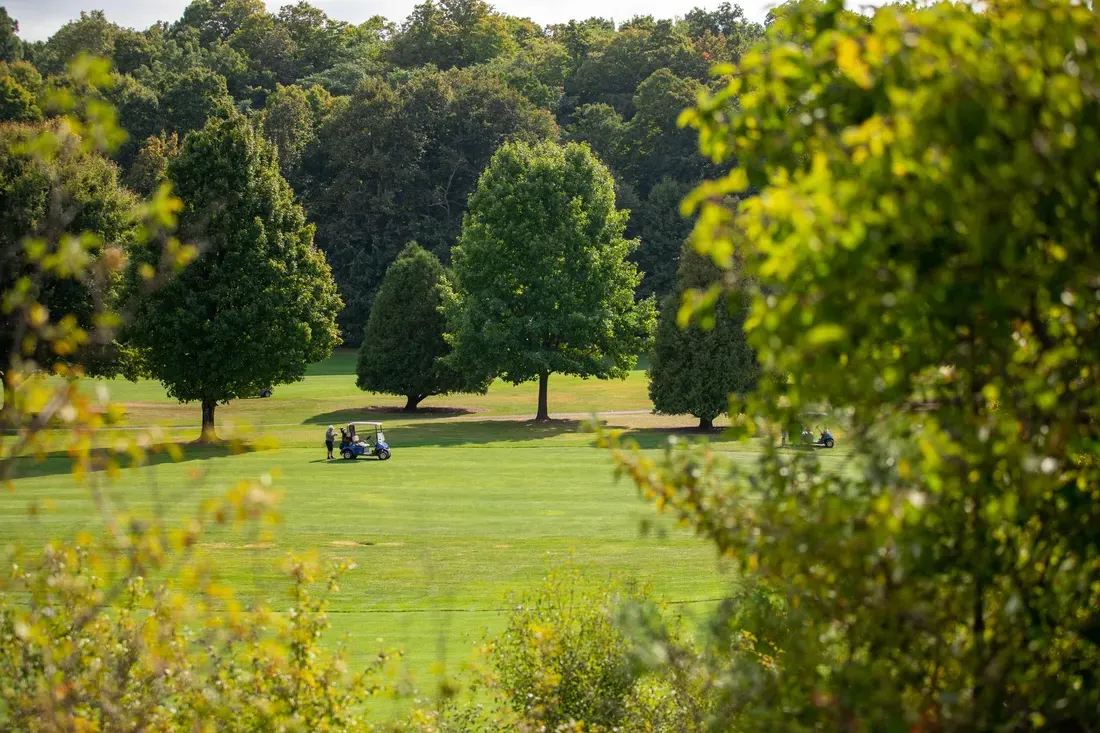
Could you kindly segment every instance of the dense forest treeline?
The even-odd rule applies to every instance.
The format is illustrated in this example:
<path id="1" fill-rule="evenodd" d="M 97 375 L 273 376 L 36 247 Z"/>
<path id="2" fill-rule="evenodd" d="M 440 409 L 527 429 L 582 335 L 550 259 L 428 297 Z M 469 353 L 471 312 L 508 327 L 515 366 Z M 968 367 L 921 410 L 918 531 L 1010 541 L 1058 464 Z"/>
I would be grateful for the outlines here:
<path id="1" fill-rule="evenodd" d="M 304 1 L 269 13 L 261 0 L 194 0 L 178 20 L 137 31 L 117 25 L 101 11 L 82 13 L 44 42 L 22 43 L 15 19 L 0 15 L 0 119 L 32 121 L 49 115 L 45 91 L 65 84 L 65 66 L 82 53 L 111 59 L 115 83 L 106 93 L 129 137 L 115 156 L 125 184 L 146 195 L 156 188 L 183 137 L 212 118 L 241 111 L 278 148 L 282 172 L 302 202 L 335 275 L 346 306 L 339 319 L 345 339 L 357 343 L 385 269 L 411 240 L 447 261 L 460 229 L 468 198 L 494 151 L 507 141 L 585 141 L 614 174 L 619 206 L 631 211 L 626 235 L 641 240 L 634 257 L 645 275 L 639 295 L 665 295 L 674 289 L 680 248 L 691 226 L 678 211 L 683 194 L 713 171 L 698 153 L 694 132 L 678 129 L 677 117 L 712 80 L 709 71 L 716 62 L 734 62 L 764 34 L 764 26 L 747 20 L 741 8 L 725 2 L 713 10 L 696 9 L 675 20 L 641 16 L 620 24 L 599 17 L 549 26 L 499 13 L 483 0 L 426 0 L 399 24 L 378 16 L 359 25 L 345 24 Z"/>

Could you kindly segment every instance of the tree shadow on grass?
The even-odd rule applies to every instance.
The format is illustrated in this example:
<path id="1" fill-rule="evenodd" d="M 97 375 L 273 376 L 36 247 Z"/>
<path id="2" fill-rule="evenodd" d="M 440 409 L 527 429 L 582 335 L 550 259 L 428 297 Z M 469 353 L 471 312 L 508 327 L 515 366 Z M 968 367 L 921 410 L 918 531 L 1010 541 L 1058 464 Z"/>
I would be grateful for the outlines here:
<path id="1" fill-rule="evenodd" d="M 415 423 L 386 429 L 387 440 L 394 451 L 405 447 L 452 446 L 535 441 L 556 437 L 564 434 L 580 432 L 587 421 L 573 420 L 554 420 L 543 422 L 531 420 L 491 420 L 469 421 L 464 420 Z"/>
<path id="2" fill-rule="evenodd" d="M 422 407 L 413 412 L 407 412 L 400 406 L 373 405 L 339 410 L 319 414 L 306 419 L 302 424 L 311 425 L 345 425 L 353 421 L 378 421 L 390 419 L 427 420 L 462 416 L 474 414 L 476 410 L 459 407 Z"/>
<path id="3" fill-rule="evenodd" d="M 687 441 L 696 442 L 705 441 L 714 445 L 733 445 L 735 442 L 724 429 L 701 430 L 697 427 L 684 426 L 669 428 L 637 428 L 622 430 L 621 439 L 635 441 L 641 449 L 660 449 L 668 445 L 669 439 L 673 437 Z"/>
<path id="4" fill-rule="evenodd" d="M 180 443 L 175 444 L 180 450 L 178 462 L 167 450 L 162 448 L 156 452 L 147 452 L 142 463 L 135 465 L 128 453 L 119 453 L 103 448 L 91 451 L 91 471 L 105 471 L 109 460 L 113 458 L 122 469 L 126 468 L 198 461 L 270 450 L 273 446 L 227 442 L 214 444 Z M 10 470 L 12 479 L 24 479 L 72 473 L 73 461 L 66 449 L 47 452 L 41 461 L 31 456 L 12 458 L 0 463 L 0 475 Z"/>

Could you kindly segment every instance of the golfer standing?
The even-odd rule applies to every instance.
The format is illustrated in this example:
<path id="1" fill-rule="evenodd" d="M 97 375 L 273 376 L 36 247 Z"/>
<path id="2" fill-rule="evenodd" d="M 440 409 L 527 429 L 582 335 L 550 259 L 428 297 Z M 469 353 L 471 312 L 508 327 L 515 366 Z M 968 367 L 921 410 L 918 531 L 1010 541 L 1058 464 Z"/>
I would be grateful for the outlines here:
<path id="1" fill-rule="evenodd" d="M 327 451 L 327 459 L 332 461 L 333 457 L 334 439 L 335 432 L 334 427 L 330 425 L 327 429 L 325 437 L 325 443 Z"/>

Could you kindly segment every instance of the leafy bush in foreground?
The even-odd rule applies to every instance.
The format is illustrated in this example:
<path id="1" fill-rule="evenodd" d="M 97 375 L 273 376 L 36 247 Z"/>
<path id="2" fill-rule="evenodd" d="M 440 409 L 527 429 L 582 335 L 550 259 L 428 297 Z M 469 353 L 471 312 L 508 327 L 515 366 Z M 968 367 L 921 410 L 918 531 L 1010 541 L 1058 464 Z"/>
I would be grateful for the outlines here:
<path id="1" fill-rule="evenodd" d="M 788 620 L 777 630 L 766 615 L 746 618 L 743 630 L 783 650 L 769 662 L 725 654 L 722 723 L 734 730 L 1095 731 L 1100 707 L 1100 468 L 1093 458 L 1100 440 L 1100 180 L 1100 20 L 1090 7 L 1062 0 L 994 0 L 979 6 L 944 2 L 925 9 L 885 7 L 871 19 L 842 11 L 840 3 L 790 7 L 771 46 L 746 56 L 725 87 L 687 114 L 708 154 L 731 167 L 729 174 L 699 188 L 690 200 L 701 211 L 695 246 L 727 270 L 738 260 L 753 291 L 745 330 L 766 371 L 791 375 L 784 393 L 768 379 L 746 406 L 743 434 L 767 436 L 757 460 L 732 462 L 701 448 L 670 449 L 662 460 L 634 451 L 619 453 L 621 467 L 647 496 L 685 521 L 779 595 Z M 837 444 L 852 460 L 778 449 L 775 431 L 815 402 L 826 402 L 853 426 Z M 731 208 L 725 199 L 752 189 L 758 193 Z"/>
<path id="2" fill-rule="evenodd" d="M 343 564 L 323 575 L 315 563 L 298 559 L 291 563 L 292 599 L 286 613 L 244 607 L 219 583 L 211 563 L 198 559 L 196 548 L 214 525 L 261 525 L 273 520 L 276 496 L 270 475 L 239 483 L 177 524 L 167 522 L 158 510 L 129 510 L 109 486 L 124 464 L 142 465 L 154 451 L 180 458 L 180 449 L 152 431 L 135 431 L 113 439 L 109 450 L 102 449 L 102 428 L 118 419 L 121 411 L 104 396 L 89 398 L 78 381 L 84 370 L 74 345 L 110 343 L 129 309 L 116 299 L 96 298 L 79 302 L 87 317 L 79 318 L 60 301 L 43 301 L 42 283 L 74 285 L 118 278 L 126 263 L 126 253 L 81 228 L 82 220 L 47 207 L 35 226 L 11 227 L 0 240 L 0 262 L 18 263 L 14 283 L 4 283 L 0 298 L 7 322 L 17 323 L 21 335 L 0 358 L 4 387 L 0 441 L 0 478 L 11 492 L 18 488 L 11 482 L 29 463 L 59 449 L 71 456 L 73 478 L 85 493 L 89 525 L 97 529 L 72 538 L 45 540 L 42 548 L 0 546 L 0 729 L 47 733 L 102 731 L 338 731 L 364 728 L 364 703 L 375 688 L 366 673 L 350 674 L 341 652 L 329 653 L 319 645 L 327 623 L 324 603 L 310 589 L 323 576 L 333 591 Z M 59 156 L 90 154 L 104 141 L 118 140 L 111 110 L 80 97 L 62 97 L 70 117 L 11 146 L 12 138 L 0 136 L 5 160 L 20 158 L 27 169 L 48 172 Z M 135 298 L 174 276 L 195 254 L 171 236 L 180 202 L 162 192 L 150 202 L 133 206 L 134 238 L 157 241 L 162 257 L 145 264 Z M 108 80 L 104 65 L 83 59 L 72 69 L 75 79 L 95 88 Z M 41 353 L 74 357 L 53 365 L 54 380 L 42 379 L 43 369 L 29 356 Z M 103 188 L 114 212 L 123 209 L 111 184 Z M 84 208 L 103 206 L 91 189 Z M 379 669 L 388 659 L 380 654 L 372 668 Z M 28 507 L 32 519 L 39 510 L 33 502 Z M 115 256 L 96 256 L 105 248 Z"/>
<path id="3" fill-rule="evenodd" d="M 523 730 L 562 730 L 582 722 L 585 730 L 628 730 L 687 731 L 699 728 L 703 715 L 702 690 L 692 677 L 651 672 L 647 648 L 639 648 L 634 642 L 644 639 L 643 629 L 661 628 L 666 635 L 661 661 L 667 661 L 666 649 L 687 649 L 679 623 L 651 600 L 651 591 L 633 581 L 612 580 L 596 588 L 583 587 L 579 570 L 570 566 L 550 573 L 542 585 L 520 597 L 509 615 L 504 632 L 489 645 L 489 658 L 497 686 L 510 708 L 519 715 Z"/>

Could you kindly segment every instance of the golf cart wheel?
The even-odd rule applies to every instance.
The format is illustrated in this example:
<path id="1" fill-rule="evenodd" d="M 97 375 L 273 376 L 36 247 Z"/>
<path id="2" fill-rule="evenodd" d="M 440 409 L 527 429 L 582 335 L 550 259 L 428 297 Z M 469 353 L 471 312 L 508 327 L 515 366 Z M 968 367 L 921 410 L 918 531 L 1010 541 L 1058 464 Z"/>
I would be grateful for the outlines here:
<path id="1" fill-rule="evenodd" d="M 354 460 L 356 457 L 354 453 L 350 450 L 344 450 L 342 453 L 342 457 L 346 460 Z"/>
<path id="2" fill-rule="evenodd" d="M 825 441 L 825 447 L 829 448 L 833 448 L 835 444 L 834 440 L 831 438 L 827 438 Z"/>
<path id="3" fill-rule="evenodd" d="M 388 460 L 391 454 L 388 450 L 381 450 L 378 455 L 378 458 L 383 461 Z"/>

